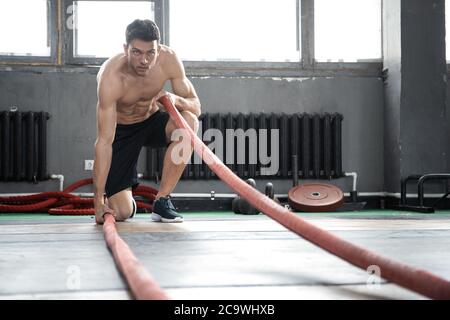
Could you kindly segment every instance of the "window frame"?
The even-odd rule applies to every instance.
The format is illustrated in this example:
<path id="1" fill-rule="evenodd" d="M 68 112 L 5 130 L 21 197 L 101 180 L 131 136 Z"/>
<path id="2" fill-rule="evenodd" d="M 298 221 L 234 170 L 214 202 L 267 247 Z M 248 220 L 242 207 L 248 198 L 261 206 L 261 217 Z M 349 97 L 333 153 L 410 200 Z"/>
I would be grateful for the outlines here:
<path id="1" fill-rule="evenodd" d="M 297 31 L 297 47 L 301 44 L 301 57 L 298 62 L 259 62 L 237 61 L 183 61 L 188 76 L 260 77 L 300 77 L 323 76 L 353 76 L 374 77 L 381 76 L 383 65 L 383 58 L 373 61 L 347 62 L 317 62 L 314 58 L 314 0 L 296 0 L 298 26 Z M 49 25 L 51 36 L 51 57 L 25 56 L 12 56 L 0 55 L 0 65 L 51 66 L 74 68 L 92 68 L 97 69 L 108 58 L 89 58 L 73 56 L 73 31 L 67 27 L 66 22 L 70 16 L 67 12 L 67 8 L 72 4 L 73 0 L 48 0 L 50 4 L 49 9 Z M 170 45 L 170 18 L 169 14 L 170 0 L 109 0 L 113 1 L 150 1 L 155 2 L 155 21 L 161 30 L 161 43 Z M 381 50 L 383 56 L 383 24 L 381 24 Z M 381 14 L 383 10 L 383 0 L 381 0 Z M 95 0 L 77 0 L 81 1 L 97 1 Z M 382 13 L 379 17 L 382 21 Z"/>
<path id="2" fill-rule="evenodd" d="M 381 0 L 381 10 L 380 14 L 381 24 L 381 32 L 380 37 L 382 57 L 379 59 L 355 62 L 316 62 L 314 51 L 315 47 L 314 38 L 314 0 L 296 0 L 297 6 L 297 19 L 298 23 L 297 34 L 297 48 L 301 44 L 301 54 L 299 62 L 250 62 L 244 61 L 240 62 L 236 61 L 200 61 L 182 60 L 188 73 L 195 76 L 261 76 L 274 77 L 278 76 L 287 77 L 328 76 L 343 75 L 354 76 L 381 76 L 383 60 L 383 44 L 382 40 L 383 30 L 382 16 L 383 4 L 383 0 Z M 166 30 L 170 35 L 170 26 Z M 166 0 L 169 4 L 170 0 Z"/>
<path id="3" fill-rule="evenodd" d="M 49 65 L 53 65 L 57 63 L 58 53 L 58 46 L 60 31 L 59 33 L 58 18 L 58 13 L 57 2 L 52 0 L 47 0 L 47 28 L 49 36 L 50 46 L 50 56 L 24 55 L 4 55 L 0 54 L 0 64 L 28 64 Z"/>

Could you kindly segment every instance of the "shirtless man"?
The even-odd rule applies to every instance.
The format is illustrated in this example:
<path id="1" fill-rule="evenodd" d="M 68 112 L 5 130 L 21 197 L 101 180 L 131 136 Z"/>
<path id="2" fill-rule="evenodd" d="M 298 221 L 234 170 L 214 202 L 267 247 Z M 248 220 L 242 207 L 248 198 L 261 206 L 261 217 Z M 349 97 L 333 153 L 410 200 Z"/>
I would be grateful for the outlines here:
<path id="1" fill-rule="evenodd" d="M 171 134 L 176 128 L 175 123 L 169 118 L 169 114 L 160 110 L 156 100 L 163 94 L 168 94 L 175 106 L 194 131 L 198 131 L 198 117 L 202 111 L 199 99 L 192 84 L 186 77 L 182 63 L 173 50 L 159 43 L 160 35 L 157 25 L 149 20 L 135 20 L 126 28 L 126 42 L 124 52 L 109 59 L 103 64 L 98 74 L 97 137 L 95 144 L 95 158 L 93 174 L 94 186 L 94 201 L 96 222 L 100 224 L 104 222 L 103 215 L 110 211 L 118 221 L 123 221 L 133 216 L 136 211 L 136 204 L 132 196 L 132 189 L 138 186 L 136 165 L 142 146 L 161 147 L 167 146 L 159 192 L 156 196 L 153 206 L 152 220 L 164 222 L 181 222 L 184 218 L 177 213 L 170 200 L 170 194 L 175 187 L 186 165 L 178 161 L 174 162 L 171 156 L 172 151 L 178 142 L 171 142 Z M 167 80 L 171 82 L 173 93 L 165 93 L 162 88 Z"/>

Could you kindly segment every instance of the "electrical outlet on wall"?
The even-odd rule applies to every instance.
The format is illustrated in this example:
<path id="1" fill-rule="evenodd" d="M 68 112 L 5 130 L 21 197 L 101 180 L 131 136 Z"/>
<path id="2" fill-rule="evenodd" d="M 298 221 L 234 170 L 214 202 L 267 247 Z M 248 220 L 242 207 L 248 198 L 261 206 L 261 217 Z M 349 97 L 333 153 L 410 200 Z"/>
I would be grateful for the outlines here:
<path id="1" fill-rule="evenodd" d="M 88 171 L 92 171 L 94 166 L 94 160 L 85 160 L 84 167 L 84 169 Z"/>

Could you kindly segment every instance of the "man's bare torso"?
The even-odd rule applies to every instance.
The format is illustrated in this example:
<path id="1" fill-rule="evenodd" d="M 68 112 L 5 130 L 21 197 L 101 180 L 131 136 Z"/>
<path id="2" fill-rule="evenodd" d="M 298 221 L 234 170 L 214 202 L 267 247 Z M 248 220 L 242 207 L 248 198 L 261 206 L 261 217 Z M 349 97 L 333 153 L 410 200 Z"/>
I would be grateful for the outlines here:
<path id="1" fill-rule="evenodd" d="M 109 59 L 102 67 L 99 73 L 99 77 L 111 77 L 120 82 L 120 93 L 118 93 L 119 98 L 116 107 L 118 124 L 129 124 L 141 122 L 148 118 L 159 109 L 156 100 L 157 95 L 161 92 L 168 77 L 165 73 L 165 58 L 169 54 L 170 49 L 160 44 L 159 54 L 154 66 L 149 70 L 145 76 L 138 76 L 131 73 L 129 69 L 126 57 L 122 54 L 117 55 Z"/>

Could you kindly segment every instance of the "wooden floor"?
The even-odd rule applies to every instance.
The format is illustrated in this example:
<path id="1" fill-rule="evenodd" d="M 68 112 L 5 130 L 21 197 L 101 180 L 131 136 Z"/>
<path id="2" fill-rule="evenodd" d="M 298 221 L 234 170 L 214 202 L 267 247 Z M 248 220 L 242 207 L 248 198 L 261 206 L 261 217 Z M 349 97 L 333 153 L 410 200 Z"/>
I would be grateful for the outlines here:
<path id="1" fill-rule="evenodd" d="M 164 224 L 151 222 L 148 214 L 138 214 L 135 219 L 117 224 L 120 235 L 172 299 L 425 299 L 419 295 L 382 280 L 378 281 L 367 273 L 309 243 L 263 215 L 255 216 L 243 216 L 230 213 L 187 213 L 183 224 Z M 117 270 L 103 239 L 102 227 L 95 225 L 92 217 L 59 217 L 31 214 L 15 215 L 3 213 L 0 217 L 0 299 L 130 299 L 127 287 Z M 356 213 L 315 214 L 298 214 L 303 218 L 343 238 L 401 262 L 425 269 L 450 280 L 450 211 L 443 211 L 430 215 L 382 211 L 363 211 Z"/>

